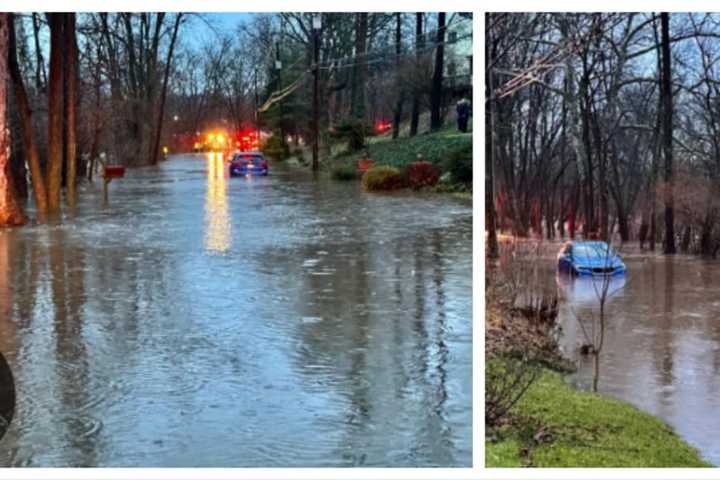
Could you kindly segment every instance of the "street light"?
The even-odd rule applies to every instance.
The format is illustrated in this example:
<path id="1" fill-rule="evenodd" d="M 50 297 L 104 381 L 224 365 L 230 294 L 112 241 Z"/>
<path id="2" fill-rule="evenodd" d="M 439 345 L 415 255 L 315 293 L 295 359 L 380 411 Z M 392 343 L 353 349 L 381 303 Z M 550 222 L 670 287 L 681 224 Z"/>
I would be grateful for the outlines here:
<path id="1" fill-rule="evenodd" d="M 178 115 L 174 115 L 173 118 L 173 119 L 176 123 L 179 119 Z"/>

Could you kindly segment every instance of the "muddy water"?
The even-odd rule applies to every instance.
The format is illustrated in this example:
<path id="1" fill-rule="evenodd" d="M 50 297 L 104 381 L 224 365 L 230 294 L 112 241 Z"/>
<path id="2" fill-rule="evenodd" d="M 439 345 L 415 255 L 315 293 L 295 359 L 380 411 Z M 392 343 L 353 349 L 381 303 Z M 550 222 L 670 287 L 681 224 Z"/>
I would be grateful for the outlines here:
<path id="1" fill-rule="evenodd" d="M 599 390 L 608 395 L 631 402 L 645 411 L 663 418 L 684 438 L 699 449 L 704 458 L 716 465 L 720 464 L 720 317 L 720 263 L 680 255 L 673 257 L 654 256 L 647 257 L 635 254 L 624 257 L 628 270 L 627 278 L 613 280 L 608 290 L 616 292 L 607 301 L 607 328 L 600 363 Z M 598 319 L 598 296 L 592 280 L 578 279 L 573 281 L 561 281 L 560 286 L 568 301 L 561 306 L 561 322 L 564 332 L 561 342 L 566 353 L 577 360 L 580 370 L 572 380 L 583 389 L 592 386 L 592 362 L 578 354 L 577 347 L 586 340 L 577 318 L 582 319 L 587 330 L 599 325 Z"/>
<path id="2" fill-rule="evenodd" d="M 18 398 L 14 421 L 0 444 L 0 466 L 469 466 L 471 462 L 471 207 L 443 197 L 417 194 L 367 195 L 354 183 L 333 183 L 276 168 L 268 178 L 228 178 L 223 160 L 212 156 L 175 157 L 158 168 L 137 169 L 110 185 L 110 206 L 99 209 L 100 193 L 86 186 L 76 213 L 59 224 L 30 226 L 0 233 L 0 347 L 14 370 Z"/>

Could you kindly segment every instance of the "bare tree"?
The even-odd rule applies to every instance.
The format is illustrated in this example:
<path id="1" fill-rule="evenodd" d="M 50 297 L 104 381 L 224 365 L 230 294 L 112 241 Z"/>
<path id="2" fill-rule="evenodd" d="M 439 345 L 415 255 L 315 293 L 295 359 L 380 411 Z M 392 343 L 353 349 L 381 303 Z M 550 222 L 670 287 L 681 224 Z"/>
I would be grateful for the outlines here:
<path id="1" fill-rule="evenodd" d="M 25 223 L 25 217 L 17 197 L 10 172 L 10 136 L 7 111 L 7 87 L 8 83 L 7 73 L 8 69 L 9 29 L 11 25 L 7 13 L 0 13 L 0 226 L 6 226 L 21 225 Z"/>
<path id="2" fill-rule="evenodd" d="M 50 66 L 48 92 L 48 146 L 47 175 L 48 211 L 54 214 L 60 210 L 63 156 L 63 29 L 63 14 L 55 13 L 47 14 L 50 27 Z"/>
<path id="3" fill-rule="evenodd" d="M 661 95 L 663 107 L 663 151 L 665 163 L 664 168 L 665 181 L 668 185 L 665 201 L 665 232 L 664 253 L 671 254 L 676 253 L 674 227 L 672 182 L 673 166 L 673 106 L 671 78 L 670 36 L 669 31 L 669 14 L 665 11 L 661 16 L 662 47 L 662 63 L 663 67 L 661 79 Z"/>
<path id="4" fill-rule="evenodd" d="M 432 88 L 430 101 L 431 105 L 431 109 L 430 130 L 436 130 L 442 127 L 443 121 L 441 111 L 443 90 L 445 29 L 445 12 L 438 12 L 438 25 L 436 39 L 435 64 L 432 82 Z"/>
<path id="5" fill-rule="evenodd" d="M 421 92 L 417 85 L 413 85 L 412 111 L 411 115 L 410 132 L 409 134 L 411 137 L 417 134 L 419 124 L 420 106 L 420 96 Z M 416 16 L 415 43 L 416 61 L 417 66 L 419 66 L 420 61 L 424 47 L 423 26 L 423 19 L 424 13 L 417 11 Z"/>
<path id="6" fill-rule="evenodd" d="M 167 89 L 170 70 L 173 58 L 173 54 L 175 47 L 178 32 L 182 18 L 183 13 L 177 13 L 176 15 L 165 65 L 165 69 L 164 73 L 157 121 L 155 126 L 154 139 L 152 153 L 151 164 L 157 163 L 159 152 L 159 145 L 161 136 Z"/>
<path id="7" fill-rule="evenodd" d="M 76 34 L 76 19 L 74 13 L 69 13 L 64 16 L 65 40 L 65 59 L 64 64 L 66 71 L 65 99 L 64 103 L 65 109 L 65 160 L 67 165 L 66 188 L 66 201 L 69 206 L 74 206 L 76 202 L 77 162 L 77 121 L 76 117 L 77 99 L 77 74 L 78 56 Z"/>
<path id="8" fill-rule="evenodd" d="M 27 94 L 18 63 L 17 57 L 14 24 L 14 13 L 8 14 L 9 22 L 9 71 L 14 87 L 16 101 L 20 118 L 23 135 L 23 141 L 31 178 L 33 192 L 38 213 L 41 217 L 47 210 L 47 194 L 44 176 L 41 168 L 33 131 L 32 116 Z"/>

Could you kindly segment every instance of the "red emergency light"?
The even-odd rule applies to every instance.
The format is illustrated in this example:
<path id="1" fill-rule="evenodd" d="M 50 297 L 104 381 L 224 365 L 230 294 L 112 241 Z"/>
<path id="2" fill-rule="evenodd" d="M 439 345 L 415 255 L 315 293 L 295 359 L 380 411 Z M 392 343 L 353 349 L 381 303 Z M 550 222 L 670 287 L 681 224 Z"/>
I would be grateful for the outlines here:
<path id="1" fill-rule="evenodd" d="M 378 133 L 383 133 L 390 129 L 391 127 L 391 122 L 377 121 L 375 124 L 375 128 Z"/>

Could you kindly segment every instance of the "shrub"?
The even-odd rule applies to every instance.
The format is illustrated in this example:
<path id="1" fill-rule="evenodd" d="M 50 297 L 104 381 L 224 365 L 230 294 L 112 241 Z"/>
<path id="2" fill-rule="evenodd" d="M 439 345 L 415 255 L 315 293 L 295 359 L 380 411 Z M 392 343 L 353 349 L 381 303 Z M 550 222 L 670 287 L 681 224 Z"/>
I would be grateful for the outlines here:
<path id="1" fill-rule="evenodd" d="M 357 120 L 349 120 L 335 126 L 335 129 L 332 135 L 333 137 L 347 141 L 349 152 L 355 152 L 361 150 L 365 147 L 365 137 L 372 135 L 373 129 L 364 122 Z"/>
<path id="2" fill-rule="evenodd" d="M 366 171 L 362 178 L 362 182 L 363 186 L 366 191 L 372 191 L 391 190 L 398 189 L 403 187 L 403 180 L 400 171 L 396 168 L 388 166 L 375 166 Z"/>
<path id="3" fill-rule="evenodd" d="M 472 143 L 466 143 L 451 151 L 446 160 L 446 169 L 450 172 L 452 180 L 457 183 L 472 184 Z"/>
<path id="4" fill-rule="evenodd" d="M 417 189 L 426 186 L 434 186 L 438 182 L 440 175 L 439 169 L 431 162 L 422 161 L 418 162 L 414 162 L 408 165 L 405 170 L 405 174 L 408 185 L 412 188 Z"/>
<path id="5" fill-rule="evenodd" d="M 262 150 L 265 155 L 270 157 L 276 160 L 285 160 L 290 156 L 290 152 L 288 144 L 284 140 L 280 135 L 273 135 L 268 138 L 263 147 Z"/>
<path id="6" fill-rule="evenodd" d="M 337 180 L 346 181 L 353 180 L 357 178 L 357 172 L 354 166 L 350 165 L 340 165 L 332 168 L 332 178 Z"/>
<path id="7" fill-rule="evenodd" d="M 301 147 L 297 147 L 293 149 L 292 154 L 300 163 L 304 163 L 304 151 Z"/>
<path id="8" fill-rule="evenodd" d="M 485 426 L 491 429 L 500 425 L 503 420 L 508 416 L 511 410 L 522 398 L 530 387 L 540 377 L 541 369 L 524 354 L 507 355 L 490 355 L 486 360 L 485 385 Z"/>

